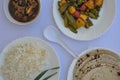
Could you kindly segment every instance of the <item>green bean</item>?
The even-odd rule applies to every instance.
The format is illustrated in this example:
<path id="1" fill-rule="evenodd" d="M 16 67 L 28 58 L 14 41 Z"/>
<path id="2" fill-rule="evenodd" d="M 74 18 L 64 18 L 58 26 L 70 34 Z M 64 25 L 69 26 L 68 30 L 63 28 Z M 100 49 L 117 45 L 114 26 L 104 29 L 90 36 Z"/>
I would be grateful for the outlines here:
<path id="1" fill-rule="evenodd" d="M 64 15 L 64 19 L 63 17 L 64 21 L 64 23 L 65 27 L 69 27 L 69 23 L 68 25 L 69 22 L 67 16 Z"/>
<path id="2" fill-rule="evenodd" d="M 89 27 L 93 26 L 93 24 L 91 20 L 89 19 L 86 20 L 85 28 L 91 28 Z"/>
<path id="3" fill-rule="evenodd" d="M 86 1 L 84 0 L 77 0 L 78 5 L 80 5 Z"/>
<path id="4" fill-rule="evenodd" d="M 91 18 L 96 19 L 99 17 L 99 9 L 98 11 L 95 7 L 95 9 L 90 10 L 89 15 Z"/>
<path id="5" fill-rule="evenodd" d="M 72 32 L 77 33 L 77 30 L 75 25 L 75 21 L 73 17 L 67 12 L 69 11 L 66 11 L 64 15 L 64 19 L 63 17 L 64 21 L 64 25 L 72 31 Z"/>
<path id="6" fill-rule="evenodd" d="M 75 20 L 73 16 L 68 13 L 68 11 L 65 12 L 65 13 L 68 19 L 70 25 L 72 25 L 76 30 L 77 28 L 75 24 Z"/>
<path id="7" fill-rule="evenodd" d="M 68 28 L 73 32 L 76 33 L 78 33 L 77 29 L 70 25 L 69 26 Z"/>
<path id="8" fill-rule="evenodd" d="M 89 13 L 89 17 L 93 19 L 97 19 L 98 17 L 98 16 L 92 13 Z"/>
<path id="9" fill-rule="evenodd" d="M 62 6 L 58 8 L 60 9 L 58 9 L 61 14 L 63 14 L 71 4 L 72 3 L 67 3 Z"/>

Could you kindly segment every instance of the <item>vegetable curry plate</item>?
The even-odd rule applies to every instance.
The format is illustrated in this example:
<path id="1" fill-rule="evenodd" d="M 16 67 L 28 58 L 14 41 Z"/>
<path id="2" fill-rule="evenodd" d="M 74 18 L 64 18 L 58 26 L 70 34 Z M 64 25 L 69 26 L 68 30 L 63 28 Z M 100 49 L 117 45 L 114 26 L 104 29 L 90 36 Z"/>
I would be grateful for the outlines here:
<path id="1" fill-rule="evenodd" d="M 113 20 L 115 13 L 115 0 L 54 0 L 53 7 L 53 13 L 54 19 L 59 29 L 67 36 L 73 39 L 78 40 L 92 40 L 97 38 L 103 34 L 110 26 Z"/>

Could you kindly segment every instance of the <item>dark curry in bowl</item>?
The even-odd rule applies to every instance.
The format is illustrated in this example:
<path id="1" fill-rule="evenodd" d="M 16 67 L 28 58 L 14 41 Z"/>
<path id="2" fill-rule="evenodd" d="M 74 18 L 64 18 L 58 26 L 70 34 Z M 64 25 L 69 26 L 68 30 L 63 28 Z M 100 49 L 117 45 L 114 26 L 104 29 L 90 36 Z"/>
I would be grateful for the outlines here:
<path id="1" fill-rule="evenodd" d="M 26 23 L 24 22 L 29 22 L 35 19 L 39 13 L 40 8 L 40 4 L 38 0 L 10 0 L 9 3 L 8 7 L 10 15 L 11 15 L 16 21 Z"/>

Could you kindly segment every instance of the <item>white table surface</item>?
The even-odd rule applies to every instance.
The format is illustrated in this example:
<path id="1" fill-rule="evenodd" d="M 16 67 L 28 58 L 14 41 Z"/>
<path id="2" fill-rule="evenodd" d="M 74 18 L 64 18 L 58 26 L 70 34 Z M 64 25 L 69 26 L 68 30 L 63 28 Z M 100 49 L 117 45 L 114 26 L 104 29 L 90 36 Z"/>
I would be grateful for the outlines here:
<path id="1" fill-rule="evenodd" d="M 12 23 L 7 19 L 4 13 L 2 5 L 3 0 L 0 0 L 0 51 L 9 43 L 14 40 L 21 37 L 29 36 L 38 37 L 47 41 L 44 37 L 43 35 L 43 31 L 47 26 L 52 25 L 56 26 L 57 27 L 54 21 L 52 14 L 52 10 L 53 0 L 41 0 L 41 2 L 42 6 L 40 15 L 38 19 L 33 23 L 29 25 L 23 26 L 19 26 Z M 99 38 L 91 41 L 78 41 L 71 39 L 67 37 L 61 33 L 61 36 L 62 38 L 66 43 L 69 47 L 77 53 L 80 54 L 80 52 L 81 52 L 89 47 L 89 48 L 94 47 L 103 47 L 111 49 L 119 53 L 120 53 L 120 0 L 116 0 L 116 14 L 112 24 L 109 30 L 103 35 Z M 72 63 L 73 57 L 64 49 L 59 45 L 48 41 L 49 44 L 53 47 L 56 52 L 60 61 L 61 69 L 60 76 L 59 80 L 65 80 L 67 79 L 67 75 L 68 69 L 71 63 Z"/>

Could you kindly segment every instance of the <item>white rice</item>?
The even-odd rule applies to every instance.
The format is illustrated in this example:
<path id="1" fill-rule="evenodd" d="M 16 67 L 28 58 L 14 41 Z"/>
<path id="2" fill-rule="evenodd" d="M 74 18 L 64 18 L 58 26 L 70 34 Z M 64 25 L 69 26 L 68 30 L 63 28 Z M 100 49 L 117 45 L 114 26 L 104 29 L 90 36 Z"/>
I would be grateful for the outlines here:
<path id="1" fill-rule="evenodd" d="M 2 74 L 4 80 L 33 80 L 36 76 L 37 75 L 47 66 L 45 65 L 48 65 L 47 57 L 50 55 L 46 54 L 46 50 L 42 48 L 42 45 L 38 44 L 40 43 L 34 40 L 31 40 L 27 41 L 29 40 L 23 42 L 19 42 L 13 46 L 9 48 L 10 49 L 6 51 L 6 54 L 4 59 L 4 63 L 1 68 Z"/>

